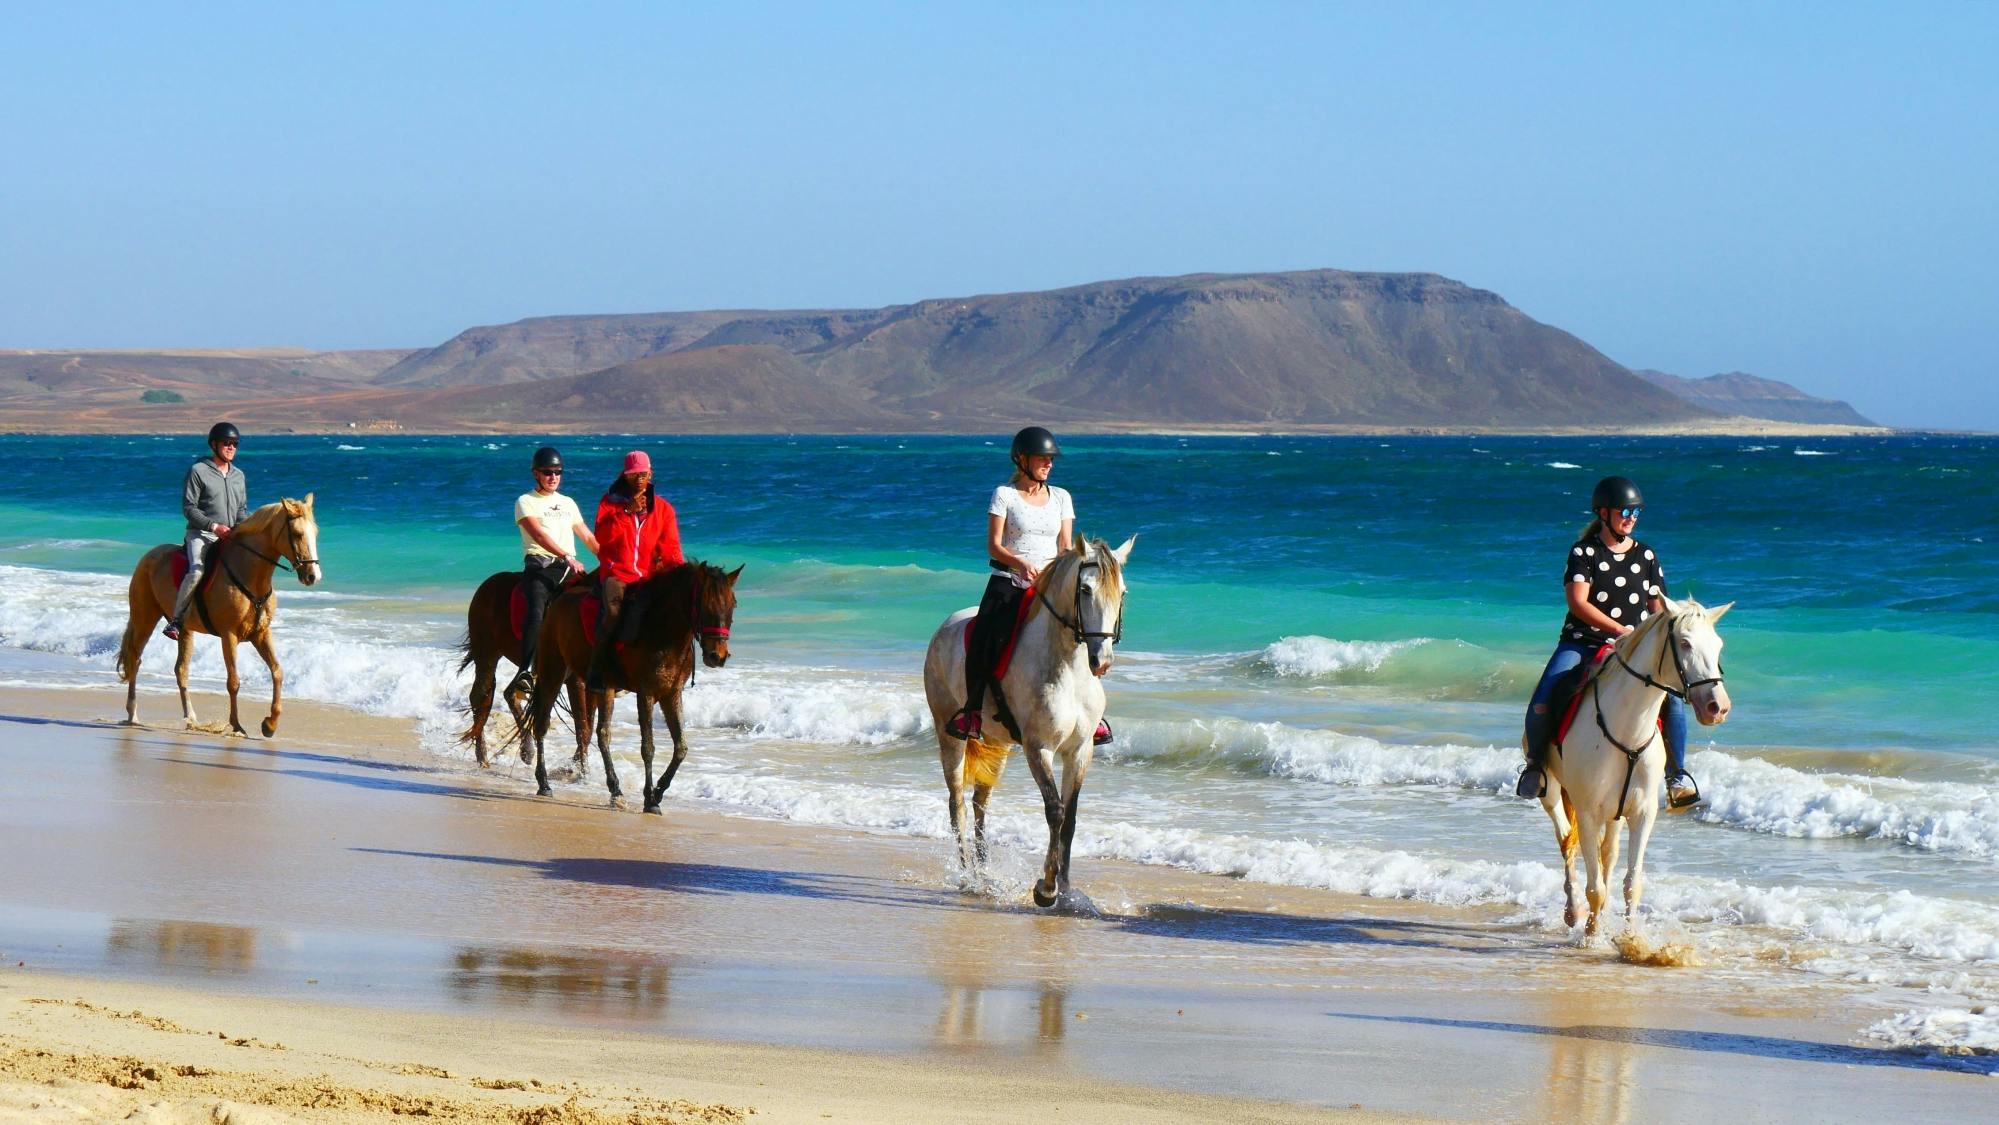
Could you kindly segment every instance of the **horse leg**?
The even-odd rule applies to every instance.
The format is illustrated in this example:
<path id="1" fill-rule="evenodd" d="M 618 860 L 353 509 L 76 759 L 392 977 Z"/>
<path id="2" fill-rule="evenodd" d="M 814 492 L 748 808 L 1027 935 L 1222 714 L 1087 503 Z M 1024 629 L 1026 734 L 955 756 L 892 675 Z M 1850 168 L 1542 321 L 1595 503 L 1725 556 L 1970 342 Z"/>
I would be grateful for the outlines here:
<path id="1" fill-rule="evenodd" d="M 1637 914 L 1643 890 L 1643 861 L 1655 818 L 1650 809 L 1630 816 L 1630 849 L 1624 886 L 1625 895 L 1627 932 L 1635 933 Z"/>
<path id="2" fill-rule="evenodd" d="M 592 738 L 596 740 L 604 769 L 611 808 L 622 808 L 622 790 L 608 744 L 610 712 L 607 693 L 600 724 L 598 700 L 585 691 L 581 678 L 571 677 L 568 682 L 567 689 L 572 715 L 578 728 L 579 757 L 583 755 Z"/>
<path id="3" fill-rule="evenodd" d="M 528 756 L 528 749 L 525 741 L 529 723 L 524 703 L 532 700 L 520 691 L 510 692 L 502 690 L 500 694 L 514 722 L 515 738 L 522 739 L 521 756 L 525 763 Z M 486 678 L 489 712 L 491 699 L 497 679 L 497 667 L 498 657 L 494 655 L 487 667 Z"/>
<path id="4" fill-rule="evenodd" d="M 659 814 L 658 802 L 653 790 L 655 742 L 653 709 L 655 701 L 644 691 L 635 692 L 640 731 L 641 755 L 644 772 L 642 813 Z"/>
<path id="5" fill-rule="evenodd" d="M 231 733 L 246 737 L 247 732 L 240 723 L 238 712 L 238 692 L 240 681 L 236 661 L 237 639 L 232 635 L 219 636 L 225 668 L 225 681 L 229 703 L 229 726 Z"/>
<path id="6" fill-rule="evenodd" d="M 673 755 L 666 768 L 657 790 L 651 797 L 652 811 L 658 812 L 660 802 L 687 755 L 688 749 L 684 736 L 680 688 L 675 688 L 662 698 L 661 707 L 673 744 Z"/>
<path id="7" fill-rule="evenodd" d="M 1604 841 L 1609 827 L 1584 812 L 1577 815 L 1579 838 L 1579 848 L 1586 876 L 1586 897 L 1589 909 L 1584 931 L 1586 936 L 1594 936 L 1597 932 L 1605 899 L 1604 884 L 1607 880 L 1607 872 L 1603 867 Z"/>
<path id="8" fill-rule="evenodd" d="M 1024 748 L 1025 756 L 1043 799 L 1045 816 L 1049 830 L 1049 843 L 1044 862 L 1042 877 L 1033 887 L 1033 899 L 1038 906 L 1047 907 L 1055 903 L 1059 889 L 1061 832 L 1063 820 L 1063 803 L 1053 773 L 1052 751 L 1045 747 Z"/>
<path id="9" fill-rule="evenodd" d="M 565 681 L 565 694 L 568 701 L 577 743 L 572 763 L 579 780 L 587 778 L 588 755 L 595 726 L 584 713 L 583 697 L 580 682 L 571 677 Z M 610 768 L 608 752 L 606 747 L 605 763 L 611 786 L 613 799 L 617 796 L 615 774 Z"/>
<path id="10" fill-rule="evenodd" d="M 475 748 L 476 763 L 483 769 L 490 767 L 485 737 L 485 729 L 494 700 L 496 679 L 494 659 L 479 658 L 474 661 L 474 678 L 468 700 L 472 723 L 461 741 L 471 741 Z M 509 698 L 509 706 L 518 714 L 517 705 Z"/>
<path id="11" fill-rule="evenodd" d="M 1067 894 L 1070 888 L 1070 870 L 1072 843 L 1075 830 L 1081 789 L 1093 757 L 1093 746 L 1086 738 L 1079 748 L 1066 754 L 1062 783 L 1063 789 L 1063 820 L 1061 832 L 1061 852 L 1057 894 Z"/>
<path id="12" fill-rule="evenodd" d="M 982 870 L 987 863 L 989 856 L 989 844 L 986 828 L 988 799 L 993 789 L 993 784 L 974 785 L 972 797 L 972 804 L 974 823 L 974 855 L 977 864 Z"/>
<path id="13" fill-rule="evenodd" d="M 974 869 L 975 859 L 972 842 L 967 830 L 964 786 L 965 744 L 945 733 L 942 724 L 938 724 L 936 730 L 938 738 L 940 762 L 947 791 L 947 805 L 953 835 L 957 842 L 961 866 L 970 871 Z"/>
<path id="14" fill-rule="evenodd" d="M 1581 913 L 1576 891 L 1575 866 L 1578 853 L 1578 829 L 1573 817 L 1573 807 L 1566 801 L 1566 794 L 1555 777 L 1550 776 L 1543 792 L 1542 804 L 1553 824 L 1558 849 L 1562 857 L 1564 900 L 1564 921 L 1566 926 L 1573 927 L 1577 922 Z"/>
<path id="15" fill-rule="evenodd" d="M 129 602 L 130 606 L 127 625 L 121 641 L 118 669 L 127 686 L 126 725 L 136 725 L 136 688 L 141 654 L 152 631 L 162 617 L 149 590 L 141 590 L 139 580 L 135 577 Z"/>
<path id="16" fill-rule="evenodd" d="M 192 655 L 193 629 L 184 627 L 181 631 L 175 672 L 186 728 L 196 729 L 198 724 L 188 692 L 188 670 Z"/>
<path id="17" fill-rule="evenodd" d="M 256 651 L 267 666 L 272 682 L 272 698 L 270 715 L 260 724 L 261 734 L 267 739 L 273 736 L 278 726 L 281 713 L 281 697 L 283 673 L 267 629 L 252 642 Z"/>
<path id="18" fill-rule="evenodd" d="M 536 678 L 531 703 L 531 722 L 532 750 L 538 796 L 550 796 L 553 792 L 548 780 L 544 751 L 544 743 L 551 716 L 556 686 L 546 680 Z M 523 743 L 523 755 L 529 751 L 524 738 Z"/>

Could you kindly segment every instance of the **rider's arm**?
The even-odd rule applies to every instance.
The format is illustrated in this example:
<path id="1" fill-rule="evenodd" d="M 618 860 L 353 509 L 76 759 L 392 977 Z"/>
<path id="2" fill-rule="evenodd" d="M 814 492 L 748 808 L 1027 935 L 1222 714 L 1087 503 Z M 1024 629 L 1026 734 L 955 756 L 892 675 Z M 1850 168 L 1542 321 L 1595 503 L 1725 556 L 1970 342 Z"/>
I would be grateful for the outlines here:
<path id="1" fill-rule="evenodd" d="M 563 551 L 533 517 L 523 517 L 516 521 L 529 536 L 551 554 L 559 558 L 568 558 Z"/>
<path id="2" fill-rule="evenodd" d="M 213 525 L 201 507 L 202 492 L 200 480 L 195 468 L 191 466 L 185 478 L 183 489 L 183 511 L 189 527 L 204 530 L 211 530 Z"/>
<path id="3" fill-rule="evenodd" d="M 1006 548 L 1003 543 L 1006 517 L 1002 514 L 989 514 L 987 550 L 990 558 L 1001 563 L 1024 579 L 1032 581 L 1033 576 L 1032 568 L 1024 558 Z"/>
<path id="4" fill-rule="evenodd" d="M 1570 612 L 1579 620 L 1614 636 L 1629 632 L 1631 627 L 1612 619 L 1590 603 L 1589 597 L 1591 586 L 1587 581 L 1569 581 L 1567 585 L 1567 601 Z"/>
<path id="5" fill-rule="evenodd" d="M 1063 520 L 1057 537 L 1057 545 L 1058 553 L 1066 553 L 1071 549 L 1073 533 L 1074 519 L 1070 517 Z"/>
<path id="6" fill-rule="evenodd" d="M 655 570 L 678 566 L 686 561 L 681 544 L 677 523 L 677 515 L 671 504 L 660 497 L 656 502 L 654 519 L 658 521 L 658 531 L 652 563 Z"/>
<path id="7" fill-rule="evenodd" d="M 572 531 L 595 556 L 600 554 L 598 541 L 593 531 L 578 518 Z"/>

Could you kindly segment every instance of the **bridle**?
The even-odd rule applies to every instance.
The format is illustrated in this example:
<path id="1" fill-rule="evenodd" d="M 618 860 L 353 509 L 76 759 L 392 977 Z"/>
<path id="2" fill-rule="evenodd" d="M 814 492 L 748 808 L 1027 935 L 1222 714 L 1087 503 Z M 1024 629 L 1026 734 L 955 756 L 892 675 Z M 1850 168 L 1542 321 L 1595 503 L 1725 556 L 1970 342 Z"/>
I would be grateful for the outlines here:
<path id="1" fill-rule="evenodd" d="M 1086 558 L 1077 565 L 1073 618 L 1064 616 L 1048 598 L 1045 586 L 1036 590 L 1036 597 L 1055 619 L 1075 635 L 1079 644 L 1092 640 L 1110 639 L 1114 643 L 1121 642 L 1123 603 L 1120 601 L 1118 616 L 1110 631 L 1086 630 L 1083 626 L 1083 602 L 1086 595 L 1095 601 L 1095 594 L 1089 591 L 1084 581 L 1085 573 L 1093 569 L 1102 572 L 1101 561 Z"/>
<path id="2" fill-rule="evenodd" d="M 287 534 L 289 541 L 289 550 L 280 553 L 284 557 L 274 557 L 257 550 L 246 543 L 238 541 L 237 546 L 248 553 L 272 564 L 277 569 L 293 572 L 293 566 L 319 565 L 319 559 L 301 557 L 303 546 L 303 537 L 297 526 L 298 521 L 304 518 L 303 513 L 293 514 L 288 512 L 286 516 Z M 286 558 L 292 562 L 287 566 Z"/>
<path id="3" fill-rule="evenodd" d="M 1612 657 L 1623 670 L 1648 685 L 1684 701 L 1693 689 L 1701 686 L 1724 682 L 1724 670 L 1718 661 L 1715 676 L 1689 681 L 1680 650 L 1679 616 L 1674 616 L 1666 625 L 1665 648 L 1671 652 L 1675 672 L 1681 687 L 1675 688 L 1633 667 L 1619 649 L 1613 648 Z M 1596 692 L 1594 711 L 1596 723 L 1602 736 L 1626 755 L 1627 768 L 1614 821 L 1624 819 L 1624 807 L 1636 762 L 1654 739 L 1647 738 L 1636 748 L 1625 745 L 1607 728 L 1601 696 L 1601 670 L 1591 677 L 1588 687 Z M 1655 672 L 1663 674 L 1666 656 L 1662 652 L 1655 665 Z"/>
<path id="4" fill-rule="evenodd" d="M 690 657 L 689 684 L 693 685 L 702 657 L 700 642 L 702 638 L 720 641 L 730 638 L 730 627 L 718 623 L 705 625 L 701 623 L 702 600 L 701 596 L 709 568 L 704 567 L 696 572 L 696 579 L 691 585 L 690 623 L 694 629 L 691 639 L 694 649 Z"/>
<path id="5" fill-rule="evenodd" d="M 276 569 L 292 572 L 294 566 L 318 565 L 319 559 L 301 557 L 303 536 L 296 525 L 305 515 L 286 512 L 286 522 L 290 550 L 281 553 L 290 558 L 293 566 L 287 566 L 284 558 L 274 557 L 256 549 L 232 533 L 224 537 L 216 546 L 217 558 L 223 571 L 230 581 L 251 603 L 253 612 L 249 634 L 255 634 L 263 616 L 268 612 L 268 604 L 275 591 L 267 589 L 261 596 L 252 591 L 230 563 L 226 548 L 232 545 L 272 565 Z M 204 599 L 197 599 L 197 606 L 211 633 L 216 633 Z"/>

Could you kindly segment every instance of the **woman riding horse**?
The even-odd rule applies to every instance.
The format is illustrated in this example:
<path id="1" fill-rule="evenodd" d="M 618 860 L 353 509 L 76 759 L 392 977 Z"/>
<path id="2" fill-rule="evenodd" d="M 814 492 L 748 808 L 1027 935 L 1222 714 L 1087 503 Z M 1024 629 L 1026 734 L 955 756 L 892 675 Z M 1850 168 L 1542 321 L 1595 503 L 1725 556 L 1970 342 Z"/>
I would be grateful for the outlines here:
<path id="1" fill-rule="evenodd" d="M 1644 508 L 1643 494 L 1629 478 L 1611 475 L 1596 483 L 1590 503 L 1595 517 L 1569 552 L 1564 582 L 1568 609 L 1559 641 L 1532 695 L 1525 723 L 1528 760 L 1515 789 L 1518 797 L 1540 797 L 1545 783 L 1544 766 L 1559 720 L 1550 707 L 1557 682 L 1563 674 L 1593 659 L 1598 650 L 1661 610 L 1667 593 L 1662 565 L 1651 548 L 1631 535 Z M 1679 809 L 1699 801 L 1698 789 L 1685 769 L 1686 706 L 1678 696 L 1667 695 L 1661 714 L 1668 756 L 1666 786 L 1668 806 Z"/>
<path id="2" fill-rule="evenodd" d="M 684 564 L 674 507 L 655 492 L 650 457 L 643 451 L 630 451 L 625 458 L 621 474 L 599 501 L 595 530 L 600 567 L 600 606 L 596 640 L 585 679 L 590 691 L 604 691 L 614 662 L 610 659 L 628 585 L 657 572 Z"/>
<path id="3" fill-rule="evenodd" d="M 966 663 L 966 704 L 949 722 L 946 732 L 957 739 L 978 739 L 982 734 L 982 714 L 986 691 L 1017 618 L 1022 599 L 1044 569 L 1059 553 L 1070 551 L 1075 515 L 1069 492 L 1047 483 L 1060 448 L 1051 432 L 1037 425 L 1021 429 L 1013 438 L 1010 455 L 1015 470 L 1008 481 L 994 488 L 988 503 L 987 554 L 993 571 L 973 622 Z M 1114 737 L 1106 720 L 1098 722 L 1093 741 L 1100 746 Z"/>

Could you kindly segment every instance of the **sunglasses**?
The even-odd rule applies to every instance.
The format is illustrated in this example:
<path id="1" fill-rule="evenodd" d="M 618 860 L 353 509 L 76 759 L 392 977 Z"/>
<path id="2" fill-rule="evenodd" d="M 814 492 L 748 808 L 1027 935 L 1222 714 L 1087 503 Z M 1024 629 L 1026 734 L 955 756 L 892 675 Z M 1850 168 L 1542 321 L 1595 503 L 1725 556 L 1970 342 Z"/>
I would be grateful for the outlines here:
<path id="1" fill-rule="evenodd" d="M 555 469 L 539 469 L 535 470 L 536 475 L 541 476 L 560 476 L 564 474 L 562 469 L 557 468 Z"/>
<path id="2" fill-rule="evenodd" d="M 1621 518 L 1628 519 L 1637 519 L 1643 512 L 1643 507 L 1626 507 L 1619 510 L 1618 514 Z"/>

